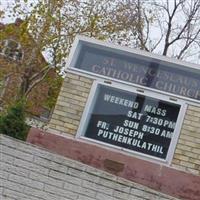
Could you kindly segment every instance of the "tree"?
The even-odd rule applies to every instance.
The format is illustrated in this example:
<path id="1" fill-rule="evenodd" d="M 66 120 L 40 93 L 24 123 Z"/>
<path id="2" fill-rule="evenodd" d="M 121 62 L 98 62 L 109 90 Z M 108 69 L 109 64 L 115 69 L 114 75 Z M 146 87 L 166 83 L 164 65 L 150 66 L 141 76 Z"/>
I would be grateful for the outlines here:
<path id="1" fill-rule="evenodd" d="M 23 96 L 28 97 L 33 88 L 35 87 L 46 77 L 50 70 L 52 70 L 59 72 L 62 68 L 68 55 L 73 41 L 76 35 L 80 34 L 105 40 L 111 38 L 119 42 L 127 39 L 128 34 L 134 36 L 134 22 L 137 15 L 134 11 L 135 4 L 131 5 L 131 8 L 128 1 L 118 0 L 111 1 L 101 0 L 89 0 L 85 1 L 63 0 L 59 1 L 51 0 L 43 0 L 38 2 L 36 6 L 32 5 L 32 11 L 24 9 L 24 4 L 30 2 L 27 0 L 15 1 L 15 6 L 12 11 L 15 16 L 23 17 L 24 21 L 21 26 L 22 31 L 21 34 L 21 40 L 25 40 L 26 31 L 28 30 L 29 34 L 33 37 L 35 43 L 35 47 L 30 50 L 29 58 L 24 61 L 25 71 L 21 76 L 22 81 L 21 84 L 19 96 Z M 37 72 L 33 72 L 33 68 L 31 67 L 37 58 L 39 52 L 43 52 L 48 59 L 49 63 Z M 129 16 L 131 12 L 131 18 Z"/>
<path id="2" fill-rule="evenodd" d="M 25 140 L 28 131 L 28 127 L 26 123 L 25 122 L 25 105 L 23 101 L 20 101 L 15 104 L 11 106 L 8 110 L 7 114 L 0 116 L 0 133 L 8 135 L 17 139 Z"/>
<path id="3" fill-rule="evenodd" d="M 74 39 L 77 34 L 85 35 L 99 39 L 111 41 L 118 44 L 134 47 L 168 56 L 175 57 L 179 59 L 189 59 L 188 57 L 196 58 L 194 54 L 199 55 L 200 35 L 200 4 L 199 0 L 176 0 L 172 1 L 168 0 L 162 1 L 154 0 L 150 1 L 136 0 L 138 1 L 128 0 L 116 0 L 112 1 L 102 0 L 62 0 L 58 1 L 52 0 L 42 0 L 33 5 L 31 0 L 16 0 L 13 12 L 15 16 L 19 16 L 23 18 L 24 22 L 21 29 L 29 32 L 33 38 L 35 43 L 35 48 L 32 48 L 29 57 L 25 62 L 26 73 L 21 76 L 22 81 L 19 95 L 27 97 L 33 89 L 46 77 L 50 70 L 54 70 L 60 72 L 64 65 Z M 31 65 L 37 58 L 39 52 L 43 52 L 48 59 L 49 63 L 37 72 L 33 72 Z M 23 5 L 28 5 L 32 8 L 27 8 Z M 22 41 L 25 34 L 22 33 Z"/>
<path id="4" fill-rule="evenodd" d="M 5 108 L 17 100 L 17 101 L 23 98 L 27 100 L 28 106 L 28 110 L 31 114 L 40 115 L 44 107 L 49 109 L 53 107 L 46 106 L 48 101 L 49 97 L 53 99 L 54 103 L 59 90 L 61 83 L 61 78 L 52 71 L 55 69 L 50 69 L 41 82 L 37 84 L 26 94 L 28 87 L 34 80 L 32 80 L 33 76 L 37 74 L 43 76 L 41 71 L 47 64 L 43 57 L 41 53 L 35 46 L 35 42 L 30 35 L 27 30 L 27 24 L 21 20 L 17 19 L 15 23 L 11 24 L 3 25 L 0 30 L 0 62 L 1 66 L 0 79 L 2 83 L 1 87 L 3 92 L 3 95 L 1 91 L 1 103 L 3 106 Z M 34 58 L 30 58 L 31 52 L 32 54 L 32 49 L 35 49 L 36 55 Z M 52 89 L 50 88 L 55 88 L 54 93 L 47 91 Z M 51 93 L 51 95 L 47 95 Z"/>
<path id="5" fill-rule="evenodd" d="M 138 19 L 138 36 L 136 40 L 139 47 L 147 51 L 154 52 L 167 56 L 174 57 L 178 59 L 182 59 L 198 63 L 199 59 L 200 51 L 200 0 L 173 0 L 175 1 L 167 0 L 161 1 L 155 0 L 144 2 L 139 0 L 137 1 Z M 139 22 L 141 19 L 144 23 Z"/>

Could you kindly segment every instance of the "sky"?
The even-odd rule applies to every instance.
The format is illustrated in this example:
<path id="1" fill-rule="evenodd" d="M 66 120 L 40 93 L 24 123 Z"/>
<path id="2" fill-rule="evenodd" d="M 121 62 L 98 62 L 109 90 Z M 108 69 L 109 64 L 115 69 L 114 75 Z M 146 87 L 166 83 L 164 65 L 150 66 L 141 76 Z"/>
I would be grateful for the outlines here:
<path id="1" fill-rule="evenodd" d="M 0 22 L 3 23 L 11 23 L 15 21 L 15 18 L 11 16 L 10 15 L 9 9 L 10 10 L 12 10 L 13 6 L 14 8 L 15 2 L 16 1 L 17 1 L 21 3 L 22 6 L 23 4 L 23 8 L 26 10 L 30 10 L 30 5 L 31 3 L 35 5 L 38 1 L 39 0 L 31 0 L 27 1 L 30 3 L 24 3 L 24 0 L 0 0 L 0 10 L 3 10 L 5 12 L 5 16 L 4 18 L 0 18 Z"/>
<path id="2" fill-rule="evenodd" d="M 5 12 L 5 16 L 4 18 L 0 18 L 0 22 L 3 23 L 11 23 L 15 21 L 15 17 L 9 16 L 10 14 L 9 10 L 12 10 L 15 4 L 15 1 L 17 1 L 21 3 L 21 5 L 23 5 L 24 10 L 31 11 L 30 4 L 34 4 L 33 5 L 37 4 L 38 0 L 28 0 L 29 3 L 24 3 L 25 0 L 0 0 L 0 10 L 3 10 Z M 190 57 L 187 61 L 198 64 L 200 64 L 200 52 L 199 54 L 194 57 L 195 56 Z M 160 33 L 156 30 L 155 26 L 154 28 L 151 28 L 151 36 L 152 40 L 154 38 L 156 39 L 155 35 L 156 36 L 158 36 Z M 161 50 L 162 52 L 162 49 L 158 49 L 155 53 L 161 54 L 160 53 Z M 172 6 L 174 1 L 175 0 L 170 0 Z"/>
<path id="3" fill-rule="evenodd" d="M 14 21 L 14 18 L 10 17 L 9 16 L 9 11 L 8 13 L 9 8 L 12 8 L 13 6 L 14 0 L 0 0 L 0 10 L 3 10 L 5 13 L 5 18 L 0 18 L 0 22 L 3 23 L 9 23 Z"/>

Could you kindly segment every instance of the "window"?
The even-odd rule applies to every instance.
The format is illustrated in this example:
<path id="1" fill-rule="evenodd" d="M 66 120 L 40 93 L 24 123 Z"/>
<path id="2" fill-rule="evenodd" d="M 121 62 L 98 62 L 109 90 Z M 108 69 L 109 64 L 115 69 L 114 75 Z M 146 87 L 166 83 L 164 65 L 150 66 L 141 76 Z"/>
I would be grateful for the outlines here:
<path id="1" fill-rule="evenodd" d="M 22 49 L 20 44 L 17 42 L 13 40 L 9 39 L 7 40 L 5 40 L 1 42 L 0 47 L 0 55 L 2 55 L 12 60 L 19 61 L 22 59 L 23 55 Z"/>
<path id="2" fill-rule="evenodd" d="M 118 82 L 119 83 L 141 87 L 148 90 L 155 91 L 168 95 L 172 95 L 189 101 L 191 103 L 199 103 L 200 99 L 200 73 L 199 66 L 189 63 L 182 62 L 165 57 L 128 48 L 116 46 L 111 44 L 89 38 L 78 36 L 75 41 L 66 66 L 68 70 L 84 76 Z"/>
<path id="3" fill-rule="evenodd" d="M 121 85 L 117 87 L 110 86 L 104 84 L 96 83 L 93 87 L 86 108 L 82 117 L 80 126 L 78 132 L 79 136 L 92 141 L 125 150 L 141 157 L 169 163 L 172 158 L 180 131 L 181 126 L 186 108 L 186 107 L 183 101 L 172 101 L 169 97 L 146 91 L 142 94 L 136 91 L 138 90 L 132 87 L 128 89 Z"/>

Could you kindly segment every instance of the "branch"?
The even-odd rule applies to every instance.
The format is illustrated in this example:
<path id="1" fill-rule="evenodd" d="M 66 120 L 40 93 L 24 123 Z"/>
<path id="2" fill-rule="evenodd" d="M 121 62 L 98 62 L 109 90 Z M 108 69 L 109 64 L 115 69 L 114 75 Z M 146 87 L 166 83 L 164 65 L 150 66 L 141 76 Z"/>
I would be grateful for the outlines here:
<path id="1" fill-rule="evenodd" d="M 160 38 L 152 48 L 151 47 L 151 52 L 153 52 L 161 42 L 164 36 L 162 33 Z"/>
<path id="2" fill-rule="evenodd" d="M 191 23 L 191 21 L 192 21 L 194 16 L 197 12 L 200 7 L 200 4 L 197 5 L 197 7 L 195 3 L 194 7 L 191 12 L 189 16 L 188 15 L 188 19 L 183 27 L 180 31 L 178 35 L 176 35 L 178 36 L 174 38 L 169 44 L 169 46 L 175 42 L 175 41 L 179 40 L 186 29 Z"/>
<path id="3" fill-rule="evenodd" d="M 25 93 L 25 97 L 29 97 L 28 96 L 32 89 L 42 81 L 46 76 L 52 68 L 49 67 L 43 75 L 44 76 L 42 76 L 31 84 L 29 86 L 26 92 Z"/>
<path id="4" fill-rule="evenodd" d="M 45 72 L 49 70 L 47 69 L 53 69 L 48 65 L 46 66 L 42 69 L 42 70 L 35 74 L 31 77 L 30 76 L 30 80 L 29 78 L 30 82 L 37 78 L 38 77 L 42 75 L 40 74 L 47 73 Z"/>
<path id="5" fill-rule="evenodd" d="M 188 37 L 185 45 L 181 50 L 179 54 L 177 56 L 178 59 L 182 58 L 181 57 L 184 53 L 189 47 L 194 41 L 195 43 L 195 41 L 200 33 L 200 29 L 199 29 L 195 36 L 193 38 L 189 37 Z"/>
<path id="6" fill-rule="evenodd" d="M 182 1 L 181 1 L 177 4 L 175 0 L 174 4 L 174 8 L 171 15 L 170 16 L 169 7 L 164 10 L 167 10 L 168 16 L 168 26 L 166 35 L 165 40 L 165 44 L 163 52 L 163 55 L 167 55 L 167 52 L 170 45 L 169 40 L 171 34 L 172 28 L 172 21 L 179 6 L 181 5 Z M 166 1 L 168 2 L 170 0 Z"/>
<path id="7" fill-rule="evenodd" d="M 161 33 L 161 37 L 160 38 L 151 49 L 151 52 L 153 52 L 161 42 L 163 39 L 164 35 L 163 30 L 163 26 L 162 28 L 163 25 L 160 19 L 159 18 L 157 19 L 158 23 Z"/>
<path id="8" fill-rule="evenodd" d="M 147 50 L 146 44 L 148 40 L 149 36 L 150 28 L 150 24 L 147 16 L 144 10 L 144 17 L 147 24 L 147 30 L 146 35 L 146 39 L 144 39 L 144 42 L 145 48 L 148 52 L 150 50 Z"/>
<path id="9" fill-rule="evenodd" d="M 144 11 L 145 20 L 147 24 L 147 35 L 145 40 L 144 37 L 142 24 L 141 11 L 141 7 L 140 0 L 138 0 L 136 7 L 137 7 L 138 11 L 138 29 L 139 35 L 138 33 L 138 38 L 140 42 L 141 49 L 143 49 L 147 51 L 149 51 L 149 50 L 146 45 L 147 39 L 148 41 L 149 33 L 149 21 L 147 17 L 145 12 Z"/>

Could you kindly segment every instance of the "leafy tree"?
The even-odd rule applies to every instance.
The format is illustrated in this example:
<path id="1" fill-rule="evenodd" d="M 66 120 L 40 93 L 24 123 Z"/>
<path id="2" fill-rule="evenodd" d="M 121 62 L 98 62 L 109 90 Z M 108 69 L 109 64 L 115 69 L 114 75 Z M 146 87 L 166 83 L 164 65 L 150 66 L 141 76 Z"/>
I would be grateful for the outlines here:
<path id="1" fill-rule="evenodd" d="M 88 0 L 84 1 L 78 0 L 62 0 L 58 1 L 52 0 L 44 0 L 38 1 L 36 5 L 31 4 L 29 0 L 22 0 L 20 1 L 16 0 L 15 5 L 11 13 L 15 16 L 19 16 L 24 19 L 24 23 L 21 24 L 21 35 L 20 40 L 28 42 L 26 34 L 27 30 L 36 43 L 29 53 L 28 57 L 23 64 L 25 67 L 25 73 L 21 74 L 21 81 L 22 79 L 19 96 L 23 96 L 28 97 L 33 88 L 40 84 L 51 70 L 53 70 L 59 73 L 64 65 L 73 41 L 76 35 L 80 34 L 105 40 L 114 40 L 119 42 L 129 39 L 128 35 L 134 37 L 135 33 L 134 31 L 136 12 L 134 12 L 135 4 L 130 6 L 129 1 L 117 0 L 112 1 L 102 0 Z M 39 71 L 35 72 L 33 68 L 32 69 L 33 64 L 38 57 L 38 52 L 43 52 L 45 57 L 49 60 L 47 65 L 42 67 Z M 31 11 L 23 5 L 27 5 L 32 6 Z M 131 12 L 131 18 L 129 16 Z"/>
<path id="2" fill-rule="evenodd" d="M 13 103 L 15 101 L 25 97 L 29 105 L 28 110 L 31 114 L 37 115 L 42 111 L 41 106 L 44 106 L 48 108 L 52 108 L 54 106 L 46 106 L 46 101 L 47 97 L 52 99 L 54 103 L 58 94 L 61 83 L 62 78 L 53 71 L 55 70 L 51 68 L 41 81 L 34 85 L 31 90 L 27 91 L 28 87 L 36 80 L 32 80 L 34 77 L 38 79 L 43 75 L 41 70 L 47 65 L 39 50 L 36 48 L 36 55 L 34 59 L 32 58 L 30 59 L 30 55 L 34 46 L 35 49 L 35 43 L 30 35 L 27 30 L 27 24 L 18 19 L 14 24 L 10 24 L 3 26 L 0 32 L 0 39 L 1 37 L 0 46 L 0 64 L 1 62 L 0 80 L 5 83 L 1 87 L 7 87 L 0 90 L 4 92 L 3 93 L 1 100 L 2 105 L 6 106 Z M 8 49 L 12 46 L 4 46 L 6 40 L 13 43 L 12 45 L 21 45 L 20 49 Z M 52 87 L 55 91 L 49 96 L 47 96 L 48 91 Z M 20 60 L 16 56 L 19 51 L 22 55 Z M 32 100 L 34 100 L 32 104 L 31 103 Z M 38 77 L 34 76 L 38 75 Z M 33 60 L 30 62 L 31 59 Z"/>
<path id="3" fill-rule="evenodd" d="M 25 122 L 25 106 L 24 101 L 19 101 L 21 102 L 17 102 L 14 106 L 13 104 L 8 110 L 6 114 L 0 116 L 0 133 L 5 134 L 18 139 L 25 140 L 28 131 L 28 127 L 26 123 Z"/>

